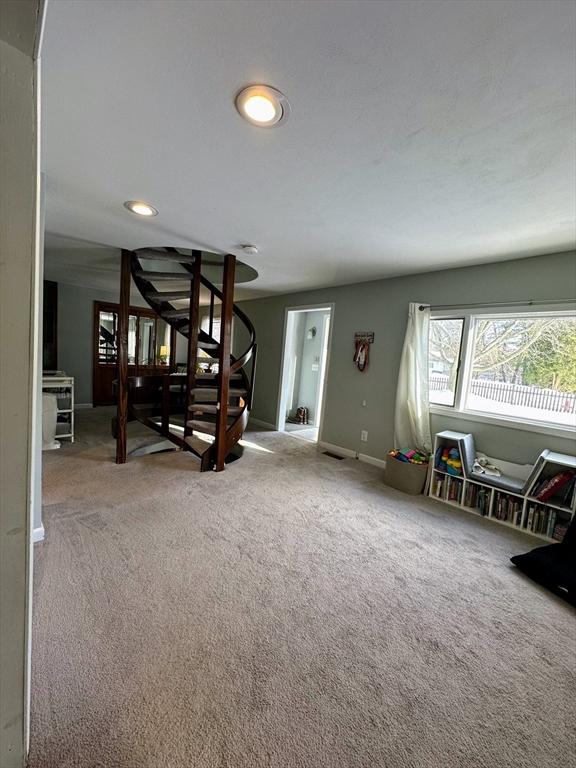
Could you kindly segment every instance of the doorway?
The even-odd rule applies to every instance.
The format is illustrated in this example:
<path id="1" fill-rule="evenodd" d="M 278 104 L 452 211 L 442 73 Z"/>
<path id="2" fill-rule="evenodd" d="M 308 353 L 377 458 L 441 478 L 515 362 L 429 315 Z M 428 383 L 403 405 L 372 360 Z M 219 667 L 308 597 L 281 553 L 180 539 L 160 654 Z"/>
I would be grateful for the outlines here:
<path id="1" fill-rule="evenodd" d="M 296 437 L 312 442 L 318 442 L 321 431 L 329 354 L 333 309 L 333 305 L 321 305 L 286 309 L 282 371 L 280 387 L 277 430 L 290 432 Z"/>

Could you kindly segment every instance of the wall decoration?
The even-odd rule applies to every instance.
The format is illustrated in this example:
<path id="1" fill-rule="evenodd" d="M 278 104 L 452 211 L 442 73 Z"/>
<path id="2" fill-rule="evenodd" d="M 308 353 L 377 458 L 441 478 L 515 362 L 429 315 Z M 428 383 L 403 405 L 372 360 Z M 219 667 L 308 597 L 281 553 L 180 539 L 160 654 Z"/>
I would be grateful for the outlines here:
<path id="1" fill-rule="evenodd" d="M 361 340 L 365 340 L 369 343 L 374 343 L 374 332 L 355 332 L 354 337 L 354 341 Z"/>
<path id="2" fill-rule="evenodd" d="M 362 372 L 366 369 L 369 363 L 369 345 L 374 342 L 374 332 L 356 332 L 354 335 L 355 351 L 353 360 L 359 370 Z"/>

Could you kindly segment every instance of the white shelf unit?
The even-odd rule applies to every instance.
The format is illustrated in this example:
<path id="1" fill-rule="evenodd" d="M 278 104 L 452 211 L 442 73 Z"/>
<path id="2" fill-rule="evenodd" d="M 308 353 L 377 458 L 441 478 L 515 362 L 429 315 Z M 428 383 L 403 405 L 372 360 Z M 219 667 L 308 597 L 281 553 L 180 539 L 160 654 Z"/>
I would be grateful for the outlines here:
<path id="1" fill-rule="evenodd" d="M 74 377 L 55 375 L 57 376 L 43 376 L 42 383 L 42 392 L 55 394 L 57 398 L 57 410 L 56 439 L 68 439 L 74 443 Z"/>
<path id="2" fill-rule="evenodd" d="M 553 497 L 544 503 L 531 495 L 535 488 L 545 479 L 567 470 L 576 474 L 576 457 L 549 451 L 538 467 L 528 468 L 516 465 L 519 477 L 524 472 L 526 481 L 530 476 L 530 483 L 526 493 L 503 490 L 466 475 L 466 467 L 462 467 L 462 475 L 455 476 L 435 467 L 438 449 L 445 446 L 458 448 L 460 457 L 463 453 L 458 442 L 465 436 L 460 433 L 445 431 L 435 435 L 432 472 L 429 496 L 464 510 L 487 518 L 494 522 L 519 530 L 549 542 L 561 541 L 564 532 L 576 512 L 576 490 L 573 486 L 566 506 Z"/>

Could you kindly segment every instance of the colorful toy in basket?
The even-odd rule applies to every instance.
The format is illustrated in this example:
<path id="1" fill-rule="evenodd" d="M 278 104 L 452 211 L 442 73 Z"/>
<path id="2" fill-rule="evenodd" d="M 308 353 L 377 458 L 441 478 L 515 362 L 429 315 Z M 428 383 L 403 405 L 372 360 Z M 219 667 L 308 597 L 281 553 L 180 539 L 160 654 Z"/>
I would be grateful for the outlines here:
<path id="1" fill-rule="evenodd" d="M 388 452 L 390 456 L 406 463 L 419 464 L 428 464 L 428 455 L 412 449 L 403 449 L 401 450 L 395 449 Z"/>

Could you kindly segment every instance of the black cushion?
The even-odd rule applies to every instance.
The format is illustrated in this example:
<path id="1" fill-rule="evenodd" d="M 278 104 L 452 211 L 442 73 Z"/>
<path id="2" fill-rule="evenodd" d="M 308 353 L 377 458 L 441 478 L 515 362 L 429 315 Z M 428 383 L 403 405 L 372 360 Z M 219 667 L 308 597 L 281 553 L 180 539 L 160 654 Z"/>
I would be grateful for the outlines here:
<path id="1" fill-rule="evenodd" d="M 532 579 L 563 597 L 576 607 L 576 514 L 572 520 L 562 542 L 539 547 L 526 554 L 513 556 L 510 561 Z"/>
<path id="2" fill-rule="evenodd" d="M 562 543 L 563 547 L 568 550 L 572 553 L 572 557 L 576 560 L 576 513 L 572 518 L 571 522 L 564 536 Z"/>
<path id="3" fill-rule="evenodd" d="M 575 555 L 568 550 L 564 549 L 561 544 L 550 544 L 533 550 L 529 553 L 512 557 L 511 561 L 527 575 L 535 581 L 560 595 L 576 606 L 576 574 Z"/>

